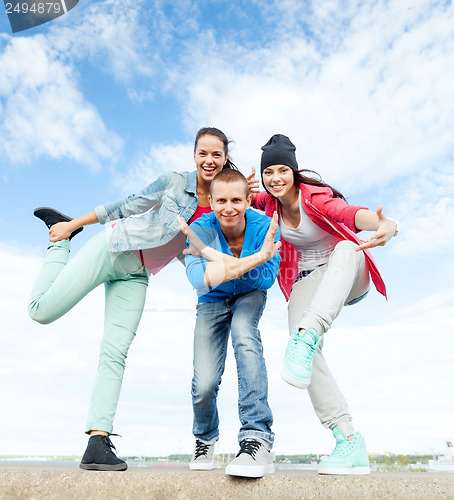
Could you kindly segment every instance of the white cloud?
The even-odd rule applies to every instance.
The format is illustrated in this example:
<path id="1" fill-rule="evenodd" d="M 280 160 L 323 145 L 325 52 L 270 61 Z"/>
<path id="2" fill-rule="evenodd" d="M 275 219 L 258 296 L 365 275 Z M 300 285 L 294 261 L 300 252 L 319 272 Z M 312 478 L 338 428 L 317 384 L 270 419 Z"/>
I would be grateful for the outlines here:
<path id="1" fill-rule="evenodd" d="M 193 158 L 193 144 L 170 145 L 152 145 L 148 153 L 136 161 L 126 173 L 119 173 L 114 178 L 114 185 L 125 195 L 130 194 L 144 188 L 162 174 L 169 171 L 195 170 Z"/>
<path id="2" fill-rule="evenodd" d="M 448 288 L 425 297 L 413 304 L 406 307 L 400 312 L 402 321 L 409 324 L 431 321 L 434 328 L 438 328 L 438 324 L 445 325 L 449 319 L 454 316 L 454 288 Z"/>
<path id="3" fill-rule="evenodd" d="M 87 101 L 77 87 L 77 77 L 71 65 L 66 65 L 42 35 L 24 38 L 9 38 L 4 45 L 4 49 L 0 55 L 0 103 L 3 99 L 3 111 L 0 117 L 0 151 L 13 163 L 28 163 L 42 156 L 55 159 L 69 158 L 93 168 L 99 167 L 101 161 L 111 161 L 121 145 L 119 137 L 108 130 L 95 107 Z"/>
<path id="4" fill-rule="evenodd" d="M 417 256 L 427 259 L 433 259 L 435 255 L 451 254 L 454 243 L 454 227 L 452 223 L 454 219 L 454 175 L 452 162 L 448 162 L 439 168 L 429 168 L 408 178 L 394 186 L 392 190 L 393 199 L 389 204 L 387 211 L 395 217 L 400 223 L 399 236 L 393 243 L 391 252 L 395 255 L 405 253 L 408 257 Z"/>
<path id="5" fill-rule="evenodd" d="M 184 53 L 185 65 L 175 76 L 186 113 L 186 122 L 192 129 L 203 123 L 214 123 L 221 128 L 235 131 L 234 138 L 241 144 L 236 159 L 243 165 L 257 164 L 261 147 L 274 132 L 287 133 L 297 145 L 300 165 L 319 171 L 331 182 L 346 190 L 371 188 L 378 183 L 385 183 L 444 159 L 452 152 L 452 143 L 449 132 L 454 119 L 454 107 L 450 98 L 450 69 L 454 64 L 452 26 L 454 11 L 452 6 L 423 4 L 415 9 L 407 2 L 380 2 L 356 10 L 343 25 L 342 38 L 333 44 L 329 25 L 326 46 L 320 46 L 300 30 L 290 30 L 284 37 L 279 29 L 271 32 L 266 46 L 252 49 L 216 40 L 210 32 L 201 33 L 198 44 L 191 44 L 190 53 Z M 329 4 L 325 1 L 320 12 L 314 1 L 311 21 L 322 38 L 325 17 Z M 340 11 L 337 7 L 329 16 L 333 16 Z"/>
<path id="6" fill-rule="evenodd" d="M 148 78 L 152 73 L 152 63 L 157 57 L 147 52 L 147 37 L 141 21 L 141 3 L 108 0 L 87 6 L 82 5 L 65 19 L 68 26 L 60 22 L 51 25 L 47 33 L 26 37 L 1 35 L 0 42 L 2 49 L 0 56 L 0 151 L 13 163 L 29 163 L 41 157 L 54 159 L 69 158 L 80 164 L 96 169 L 114 160 L 122 145 L 120 137 L 108 129 L 96 107 L 88 101 L 79 88 L 80 70 L 76 68 L 79 62 L 88 60 L 112 74 L 121 83 L 128 84 L 134 76 Z M 135 99 L 151 98 L 141 91 L 129 89 L 130 95 Z"/>
<path id="7" fill-rule="evenodd" d="M 149 6 L 145 1 L 121 0 L 106 0 L 78 6 L 77 15 L 68 19 L 67 26 L 53 25 L 48 36 L 50 44 L 68 60 L 75 61 L 79 59 L 90 60 L 101 67 L 104 71 L 113 75 L 120 82 L 127 85 L 134 76 L 149 76 L 153 73 L 152 62 L 156 62 L 157 55 L 149 44 L 149 37 L 143 21 Z"/>

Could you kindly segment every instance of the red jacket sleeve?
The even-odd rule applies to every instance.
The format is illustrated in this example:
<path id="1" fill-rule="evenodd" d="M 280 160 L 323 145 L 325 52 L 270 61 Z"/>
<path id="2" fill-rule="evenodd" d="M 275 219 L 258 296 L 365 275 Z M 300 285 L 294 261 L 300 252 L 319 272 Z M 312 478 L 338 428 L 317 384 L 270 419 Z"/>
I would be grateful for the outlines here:
<path id="1" fill-rule="evenodd" d="M 334 198 L 332 190 L 327 187 L 320 188 L 312 192 L 311 200 L 310 200 L 314 207 L 333 220 L 343 224 L 356 233 L 360 231 L 355 225 L 355 216 L 358 210 L 363 209 L 367 209 L 367 207 L 350 205 L 341 198 Z"/>

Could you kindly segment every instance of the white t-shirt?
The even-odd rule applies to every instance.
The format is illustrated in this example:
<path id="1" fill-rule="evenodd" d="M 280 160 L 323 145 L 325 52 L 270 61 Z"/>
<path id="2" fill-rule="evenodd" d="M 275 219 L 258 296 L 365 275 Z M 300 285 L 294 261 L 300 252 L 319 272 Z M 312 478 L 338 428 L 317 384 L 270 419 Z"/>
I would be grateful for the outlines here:
<path id="1" fill-rule="evenodd" d="M 294 246 L 298 255 L 298 271 L 315 269 L 316 267 L 327 263 L 330 256 L 335 247 L 342 239 L 338 236 L 332 235 L 314 223 L 306 213 L 301 204 L 301 196 L 299 196 L 300 222 L 297 228 L 293 229 L 286 226 L 281 215 L 279 221 L 279 225 L 282 237 Z"/>

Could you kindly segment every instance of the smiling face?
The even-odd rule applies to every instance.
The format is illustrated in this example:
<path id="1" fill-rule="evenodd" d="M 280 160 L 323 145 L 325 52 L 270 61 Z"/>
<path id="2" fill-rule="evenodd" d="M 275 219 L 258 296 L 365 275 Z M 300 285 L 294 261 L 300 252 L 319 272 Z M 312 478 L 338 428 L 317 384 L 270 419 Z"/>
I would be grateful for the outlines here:
<path id="1" fill-rule="evenodd" d="M 294 174 L 292 169 L 285 165 L 273 165 L 264 169 L 262 174 L 263 184 L 266 189 L 276 198 L 282 198 L 292 192 L 294 188 L 296 188 L 294 181 Z"/>
<path id="2" fill-rule="evenodd" d="M 198 181 L 211 182 L 215 175 L 222 170 L 223 167 L 227 160 L 227 157 L 224 150 L 224 144 L 220 139 L 212 135 L 202 135 L 198 140 L 194 153 L 194 159 L 196 164 Z"/>
<path id="3" fill-rule="evenodd" d="M 220 180 L 213 183 L 209 199 L 211 207 L 219 223 L 224 234 L 237 234 L 244 230 L 245 226 L 245 212 L 250 207 L 251 199 L 251 195 L 247 195 L 247 189 L 243 181 L 225 182 Z"/>

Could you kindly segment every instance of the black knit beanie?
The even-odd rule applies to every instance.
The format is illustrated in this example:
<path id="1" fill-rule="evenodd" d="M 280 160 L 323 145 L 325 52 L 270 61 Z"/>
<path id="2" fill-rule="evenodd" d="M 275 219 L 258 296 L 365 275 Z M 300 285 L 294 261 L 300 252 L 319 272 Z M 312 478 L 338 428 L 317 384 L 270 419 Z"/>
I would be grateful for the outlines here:
<path id="1" fill-rule="evenodd" d="M 275 134 L 270 139 L 261 149 L 263 151 L 261 159 L 261 174 L 265 168 L 274 165 L 286 165 L 294 170 L 298 170 L 298 166 L 295 154 L 296 148 L 287 136 L 280 134 Z"/>

